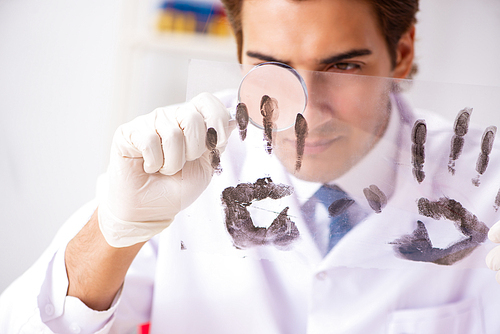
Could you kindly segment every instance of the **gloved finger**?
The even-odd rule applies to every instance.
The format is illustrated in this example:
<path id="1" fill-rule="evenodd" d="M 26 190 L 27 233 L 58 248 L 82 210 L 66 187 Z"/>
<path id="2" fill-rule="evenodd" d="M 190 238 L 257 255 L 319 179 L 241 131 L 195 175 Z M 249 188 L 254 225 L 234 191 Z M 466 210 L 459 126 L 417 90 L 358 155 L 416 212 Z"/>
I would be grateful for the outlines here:
<path id="1" fill-rule="evenodd" d="M 229 126 L 229 121 L 231 118 L 230 113 L 220 100 L 213 95 L 208 93 L 201 93 L 195 97 L 190 101 L 195 107 L 199 113 L 203 116 L 206 125 L 206 129 L 212 128 L 216 129 L 218 142 L 217 143 L 217 148 L 224 148 L 231 132 L 234 127 Z"/>
<path id="2" fill-rule="evenodd" d="M 203 116 L 199 113 L 194 104 L 190 103 L 187 103 L 180 106 L 176 111 L 176 120 L 178 123 L 181 130 L 183 131 L 185 144 L 185 155 L 187 161 L 193 161 L 197 159 L 206 151 L 205 138 L 207 130 Z"/>
<path id="3" fill-rule="evenodd" d="M 115 146 L 122 158 L 143 158 L 143 168 L 146 173 L 154 173 L 158 171 L 163 164 L 163 155 L 160 138 L 152 126 L 155 117 L 152 113 L 147 115 L 141 116 L 133 121 L 120 126 L 116 132 L 113 140 Z"/>
<path id="4" fill-rule="evenodd" d="M 497 222 L 491 227 L 488 233 L 488 237 L 491 241 L 496 243 L 500 243 L 500 222 Z"/>
<path id="5" fill-rule="evenodd" d="M 184 135 L 176 120 L 173 112 L 169 112 L 158 108 L 156 115 L 155 124 L 155 129 L 161 139 L 161 143 L 163 154 L 163 165 L 159 171 L 161 174 L 168 175 L 173 175 L 182 169 L 186 160 L 185 156 Z"/>
<path id="6" fill-rule="evenodd" d="M 487 265 L 491 270 L 498 271 L 500 270 L 500 246 L 498 246 L 489 251 L 489 252 L 486 257 L 486 263 Z"/>

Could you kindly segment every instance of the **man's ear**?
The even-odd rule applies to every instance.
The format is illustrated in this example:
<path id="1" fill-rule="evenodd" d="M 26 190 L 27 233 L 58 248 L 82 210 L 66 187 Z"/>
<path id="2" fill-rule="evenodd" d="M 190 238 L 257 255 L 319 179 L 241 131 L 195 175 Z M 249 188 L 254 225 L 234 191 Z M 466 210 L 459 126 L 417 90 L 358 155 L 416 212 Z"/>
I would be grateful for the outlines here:
<path id="1" fill-rule="evenodd" d="M 415 27 L 413 24 L 408 31 L 402 35 L 398 43 L 396 51 L 396 65 L 394 69 L 394 77 L 402 79 L 407 78 L 410 73 L 412 69 L 414 56 L 414 47 Z"/>

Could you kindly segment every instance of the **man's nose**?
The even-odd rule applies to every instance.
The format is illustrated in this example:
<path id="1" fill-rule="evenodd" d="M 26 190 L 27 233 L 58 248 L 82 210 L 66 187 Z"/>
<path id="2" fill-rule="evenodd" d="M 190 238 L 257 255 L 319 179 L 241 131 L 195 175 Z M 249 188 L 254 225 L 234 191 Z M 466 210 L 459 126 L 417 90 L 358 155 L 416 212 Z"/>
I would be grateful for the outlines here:
<path id="1" fill-rule="evenodd" d="M 320 124 L 326 122 L 332 118 L 336 118 L 335 109 L 335 98 L 334 94 L 335 90 L 335 82 L 334 77 L 323 72 L 309 71 L 299 71 L 299 73 L 302 77 L 306 86 L 308 94 L 308 101 L 303 115 L 310 126 L 316 124 Z"/>

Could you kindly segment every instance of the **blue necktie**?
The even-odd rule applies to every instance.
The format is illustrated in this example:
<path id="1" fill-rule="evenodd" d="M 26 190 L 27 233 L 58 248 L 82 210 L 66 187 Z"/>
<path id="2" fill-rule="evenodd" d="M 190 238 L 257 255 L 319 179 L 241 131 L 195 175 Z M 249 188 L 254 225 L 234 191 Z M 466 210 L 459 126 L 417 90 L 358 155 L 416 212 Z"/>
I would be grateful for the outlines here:
<path id="1" fill-rule="evenodd" d="M 319 189 L 311 198 L 308 202 L 314 197 L 315 199 L 323 204 L 328 211 L 330 218 L 330 227 L 329 241 L 325 256 L 353 226 L 350 220 L 347 210 L 354 202 L 354 200 L 350 199 L 346 193 L 337 186 L 323 185 Z M 310 219 L 314 219 L 315 212 L 309 208 L 310 211 L 304 214 Z M 303 207 L 306 207 L 306 203 Z"/>

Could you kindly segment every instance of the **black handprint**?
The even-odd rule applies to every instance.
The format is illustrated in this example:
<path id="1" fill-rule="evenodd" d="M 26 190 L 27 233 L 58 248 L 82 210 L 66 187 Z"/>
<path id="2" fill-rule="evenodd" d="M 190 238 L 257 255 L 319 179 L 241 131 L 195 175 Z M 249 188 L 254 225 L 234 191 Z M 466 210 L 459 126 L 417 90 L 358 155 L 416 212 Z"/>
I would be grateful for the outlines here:
<path id="1" fill-rule="evenodd" d="M 425 216 L 438 220 L 444 218 L 453 221 L 458 229 L 468 238 L 464 240 L 457 242 L 444 249 L 433 247 L 425 226 L 423 222 L 419 221 L 417 229 L 410 235 L 406 235 L 392 242 L 395 252 L 403 258 L 414 261 L 429 262 L 444 265 L 450 265 L 466 257 L 478 246 L 486 240 L 488 228 L 483 222 L 479 221 L 477 217 L 464 208 L 458 201 L 444 197 L 436 201 L 432 202 L 425 198 L 420 198 L 418 202 L 419 213 Z"/>
<path id="2" fill-rule="evenodd" d="M 459 241 L 444 249 L 432 247 L 424 222 L 417 221 L 417 227 L 411 235 L 406 235 L 393 242 L 395 252 L 401 257 L 415 261 L 431 262 L 444 265 L 450 265 L 466 257 L 478 246 L 487 239 L 488 227 L 475 216 L 461 205 L 457 200 L 443 197 L 433 202 L 421 197 L 418 201 L 418 210 L 421 215 L 438 220 L 442 218 L 453 221 L 457 227 L 467 239 Z M 460 111 L 455 121 L 448 166 L 448 170 L 455 175 L 455 163 L 462 151 L 464 144 L 464 137 L 468 130 L 472 108 L 466 108 Z M 412 137 L 413 144 L 412 149 L 413 172 L 418 182 L 422 182 L 425 175 L 423 171 L 425 133 L 423 129 L 426 123 L 422 120 L 417 120 L 413 128 Z M 473 179 L 473 184 L 479 187 L 479 177 L 486 171 L 497 127 L 487 127 L 481 140 L 481 151 L 476 165 L 477 177 Z M 500 191 L 495 201 L 497 209 L 500 204 Z"/>
<path id="3" fill-rule="evenodd" d="M 227 229 L 233 240 L 233 244 L 239 249 L 262 245 L 273 245 L 283 249 L 299 237 L 299 232 L 295 224 L 287 215 L 288 207 L 284 208 L 268 228 L 260 227 L 256 227 L 253 223 L 250 213 L 247 209 L 254 201 L 259 201 L 267 198 L 278 199 L 291 195 L 293 192 L 293 187 L 282 184 L 276 184 L 268 177 L 259 179 L 254 183 L 241 183 L 234 187 L 225 188 L 222 194 L 222 201 L 225 211 L 225 221 Z"/>

